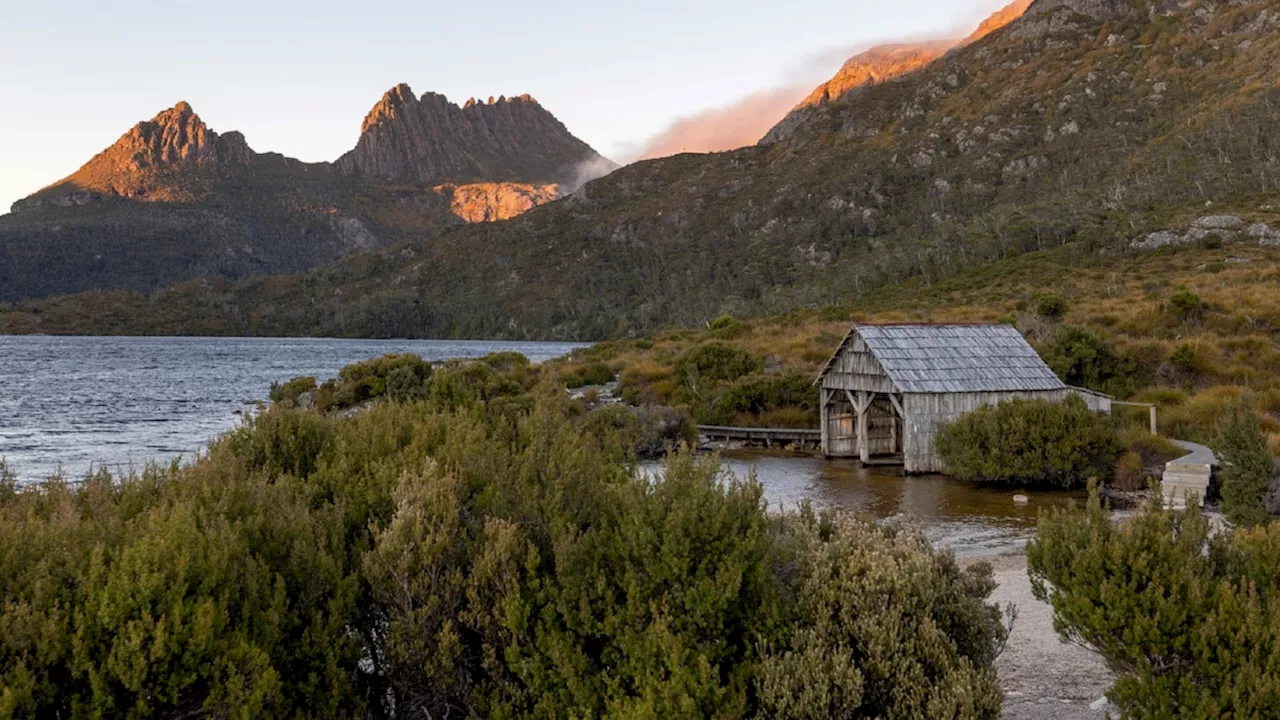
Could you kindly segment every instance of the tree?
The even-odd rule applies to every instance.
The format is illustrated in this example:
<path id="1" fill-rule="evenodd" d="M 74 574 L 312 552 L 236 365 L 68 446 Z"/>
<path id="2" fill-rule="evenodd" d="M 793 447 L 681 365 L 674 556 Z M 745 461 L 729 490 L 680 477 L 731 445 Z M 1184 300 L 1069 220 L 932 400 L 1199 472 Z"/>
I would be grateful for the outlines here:
<path id="1" fill-rule="evenodd" d="M 1221 463 L 1221 480 L 1222 510 L 1231 521 L 1239 525 L 1250 526 L 1268 522 L 1270 518 L 1264 500 L 1275 472 L 1275 464 L 1256 414 L 1247 401 L 1241 400 L 1230 406 L 1220 421 L 1214 447 Z"/>
<path id="2" fill-rule="evenodd" d="M 1280 524 L 1249 530 L 1212 534 L 1209 523 L 1195 504 L 1184 513 L 1163 509 L 1159 495 L 1124 523 L 1116 523 L 1093 489 L 1086 508 L 1057 509 L 1042 517 L 1027 552 L 1034 594 L 1053 606 L 1055 627 L 1063 638 L 1099 653 L 1118 678 L 1107 696 L 1125 718 L 1280 718 L 1280 580 L 1274 570 L 1280 563 Z"/>

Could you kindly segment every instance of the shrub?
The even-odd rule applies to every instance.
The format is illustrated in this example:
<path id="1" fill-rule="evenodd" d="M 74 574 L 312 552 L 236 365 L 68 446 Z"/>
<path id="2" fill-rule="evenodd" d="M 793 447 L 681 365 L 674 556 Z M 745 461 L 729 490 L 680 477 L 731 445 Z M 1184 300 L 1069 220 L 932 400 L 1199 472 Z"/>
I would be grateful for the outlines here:
<path id="1" fill-rule="evenodd" d="M 1141 455 L 1136 452 L 1130 450 L 1121 455 L 1115 466 L 1112 485 L 1115 489 L 1125 491 L 1138 491 L 1147 489 L 1152 477 L 1148 472 Z"/>
<path id="2" fill-rule="evenodd" d="M 709 322 L 707 327 L 713 337 L 724 339 L 730 339 L 738 337 L 744 334 L 749 329 L 747 325 L 729 315 L 721 315 Z"/>
<path id="3" fill-rule="evenodd" d="M 1147 467 L 1161 466 L 1170 461 L 1188 454 L 1188 451 L 1169 439 L 1162 436 L 1151 434 L 1145 427 L 1131 426 L 1121 431 L 1118 436 L 1119 442 L 1130 452 L 1137 454 L 1143 465 Z"/>
<path id="4" fill-rule="evenodd" d="M 981 601 L 995 586 L 989 566 L 980 565 L 961 570 L 950 553 L 936 553 L 932 563 L 919 562 L 930 552 L 928 541 L 918 533 L 847 518 L 824 522 L 792 521 L 797 557 L 798 628 L 766 650 L 756 683 L 764 717 L 820 720 L 858 717 L 919 718 L 929 717 L 992 718 L 999 716 L 1001 691 L 989 668 L 1006 635 L 998 609 Z"/>
<path id="5" fill-rule="evenodd" d="M 1038 297 L 1036 301 L 1036 312 L 1038 316 L 1047 320 L 1056 321 L 1060 321 L 1066 315 L 1069 310 L 1069 303 L 1063 296 L 1056 294 L 1045 294 Z"/>
<path id="6" fill-rule="evenodd" d="M 616 375 L 613 370 L 608 364 L 601 362 L 594 362 L 586 365 L 575 366 L 562 373 L 561 377 L 567 388 L 572 389 L 586 386 L 603 385 L 612 381 Z"/>
<path id="7" fill-rule="evenodd" d="M 676 374 L 687 385 L 695 383 L 699 380 L 722 381 L 732 381 L 763 369 L 763 361 L 744 350 L 726 343 L 713 341 L 695 347 L 686 352 L 676 363 Z"/>
<path id="8" fill-rule="evenodd" d="M 434 373 L 428 396 L 428 401 L 432 409 L 447 412 L 475 406 L 501 397 L 521 394 L 524 390 L 519 383 L 496 370 L 489 362 L 458 362 L 439 368 Z M 514 369 L 519 370 L 521 366 L 515 365 Z"/>
<path id="9" fill-rule="evenodd" d="M 934 550 L 920 534 L 863 522 L 767 513 L 759 485 L 727 475 L 718 460 L 678 451 L 654 475 L 635 474 L 621 434 L 602 419 L 591 433 L 570 414 L 563 391 L 547 386 L 534 398 L 484 362 L 437 369 L 428 403 L 378 403 L 348 418 L 273 406 L 218 441 L 192 465 L 116 479 L 104 473 L 81 484 L 17 488 L 0 481 L 0 716 L 45 717 L 664 717 L 826 717 L 832 708 L 852 717 L 996 717 L 1000 700 L 992 660 L 1004 632 L 986 599 L 993 588 L 987 566 L 959 569 L 949 552 Z"/>
<path id="10" fill-rule="evenodd" d="M 1249 531 L 1212 533 L 1209 522 L 1194 505 L 1185 512 L 1166 511 L 1156 495 L 1142 511 L 1118 524 L 1093 492 L 1086 509 L 1054 510 L 1041 518 L 1035 538 L 1028 545 L 1028 562 L 1035 596 L 1052 603 L 1055 625 L 1063 638 L 1099 652 L 1118 677 L 1107 695 L 1122 717 L 1159 718 L 1280 717 L 1280 668 L 1273 659 L 1280 656 L 1280 582 L 1274 569 L 1280 564 L 1280 524 Z"/>
<path id="11" fill-rule="evenodd" d="M 1141 383 L 1136 362 L 1132 357 L 1117 351 L 1097 334 L 1083 328 L 1072 326 L 1062 326 L 1057 329 L 1046 343 L 1039 348 L 1040 353 L 1047 364 L 1068 384 L 1123 395 Z"/>
<path id="12" fill-rule="evenodd" d="M 390 399 L 400 402 L 409 402 L 426 398 L 428 393 L 431 374 L 431 367 L 425 363 L 417 366 L 409 365 L 402 365 L 395 367 L 388 372 L 385 383 L 385 393 Z"/>
<path id="13" fill-rule="evenodd" d="M 961 478 L 983 482 L 1053 486 L 1063 488 L 1081 487 L 1090 477 L 1107 477 L 1121 451 L 1111 418 L 1092 412 L 1081 399 L 1073 395 L 1061 403 L 1039 400 L 1016 400 L 980 408 L 943 427 L 936 439 L 937 451 L 951 473 Z"/>
<path id="14" fill-rule="evenodd" d="M 298 398 L 305 393 L 314 392 L 317 388 L 315 377 L 296 377 L 281 384 L 273 382 L 270 387 L 269 398 L 273 403 L 293 406 L 297 404 Z"/>
<path id="15" fill-rule="evenodd" d="M 1190 321 L 1198 319 L 1202 314 L 1206 304 L 1197 293 L 1188 289 L 1183 289 L 1171 296 L 1168 302 L 1170 310 L 1182 321 Z"/>
<path id="16" fill-rule="evenodd" d="M 799 427 L 816 427 L 818 421 L 816 389 L 812 385 L 812 378 L 795 373 L 776 376 L 749 376 L 719 391 L 711 402 L 698 407 L 697 419 L 704 424 L 720 425 L 734 424 L 740 416 L 761 416 L 784 408 L 799 411 Z"/>
<path id="17" fill-rule="evenodd" d="M 1264 500 L 1275 473 L 1275 464 L 1257 416 L 1249 403 L 1242 400 L 1231 405 L 1220 422 L 1213 447 L 1221 462 L 1220 478 L 1221 482 L 1222 510 L 1225 516 L 1234 523 L 1247 526 L 1265 523 L 1270 519 Z"/>

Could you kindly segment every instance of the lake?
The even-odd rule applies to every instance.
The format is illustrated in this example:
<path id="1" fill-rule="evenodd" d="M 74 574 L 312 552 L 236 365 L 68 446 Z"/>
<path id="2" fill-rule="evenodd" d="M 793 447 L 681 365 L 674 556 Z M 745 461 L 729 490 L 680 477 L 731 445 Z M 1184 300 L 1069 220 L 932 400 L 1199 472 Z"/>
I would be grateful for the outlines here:
<path id="1" fill-rule="evenodd" d="M 120 338 L 0 336 L 0 455 L 24 482 L 60 475 L 74 481 L 93 467 L 107 466 L 116 472 L 142 468 L 147 462 L 193 457 L 211 438 L 231 428 L 266 398 L 271 384 L 299 376 L 332 377 L 343 365 L 392 352 L 412 352 L 430 360 L 477 357 L 510 349 L 540 362 L 564 355 L 580 345 L 560 343 L 227 338 Z M 904 514 L 916 518 L 933 542 L 954 546 L 961 555 L 991 555 L 1018 550 L 1032 532 L 1039 508 L 1069 501 L 1065 494 L 1027 492 L 1031 502 L 1021 507 L 1012 502 L 1013 490 L 984 488 L 938 476 L 906 477 L 893 468 L 862 469 L 854 462 L 782 454 L 739 452 L 725 455 L 726 468 L 743 477 L 754 470 L 772 508 L 794 507 L 807 498 L 820 508 L 840 508 L 882 519 Z"/>
<path id="2" fill-rule="evenodd" d="M 346 364 L 390 353 L 411 352 L 430 360 L 479 357 L 496 351 L 515 350 L 538 362 L 565 355 L 580 344 L 523 342 L 302 339 L 0 336 L 0 455 L 23 481 L 44 479 L 60 471 L 68 479 L 76 479 L 93 467 L 105 465 L 115 470 L 139 469 L 149 461 L 191 456 L 216 435 L 233 427 L 244 414 L 266 399 L 271 384 L 299 376 L 332 377 Z"/>

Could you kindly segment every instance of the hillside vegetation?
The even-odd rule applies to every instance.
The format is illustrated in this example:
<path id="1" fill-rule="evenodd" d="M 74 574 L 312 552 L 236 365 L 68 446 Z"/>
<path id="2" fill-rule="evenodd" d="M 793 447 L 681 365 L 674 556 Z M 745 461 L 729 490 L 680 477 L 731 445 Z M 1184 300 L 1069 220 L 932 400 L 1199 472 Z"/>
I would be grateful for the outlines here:
<path id="1" fill-rule="evenodd" d="M 1280 166 L 1280 87 L 1280 2 L 1193 2 L 1180 9 L 1130 0 L 1108 3 L 1040 1 L 1020 20 L 897 80 L 864 88 L 849 101 L 830 103 L 777 144 L 712 155 L 685 155 L 632 165 L 589 184 L 578 193 L 506 222 L 474 226 L 352 258 L 315 272 L 232 283 L 181 286 L 149 296 L 81 297 L 16 308 L 5 322 L 10 331 L 81 331 L 102 308 L 104 332 L 175 332 L 596 339 L 639 335 L 674 325 L 699 326 L 724 313 L 742 317 L 874 298 L 882 289 L 904 282 L 935 282 L 1010 256 L 1072 244 L 1077 252 L 1115 262 L 1146 232 L 1185 227 L 1210 205 L 1250 222 L 1275 222 Z"/>
<path id="2" fill-rule="evenodd" d="M 619 376 L 621 395 L 629 401 L 689 407 L 696 421 L 715 424 L 816 427 L 816 394 L 811 385 L 853 320 L 865 322 L 1005 322 L 1017 325 L 1064 380 L 1128 399 L 1156 403 L 1162 433 L 1206 443 L 1213 439 L 1217 417 L 1232 401 L 1246 396 L 1260 413 L 1274 452 L 1280 448 L 1280 248 L 1242 242 L 1218 247 L 1168 247 L 1149 253 L 1108 257 L 1084 251 L 1076 245 L 1021 255 L 937 283 L 918 279 L 873 294 L 859 302 L 754 319 L 719 318 L 701 329 L 671 330 L 645 339 L 610 341 L 577 353 L 570 363 L 604 363 Z M 690 359 L 704 355 L 712 347 L 721 369 L 714 373 L 688 373 Z M 1117 410 L 1131 425 L 1145 425 L 1145 412 Z"/>

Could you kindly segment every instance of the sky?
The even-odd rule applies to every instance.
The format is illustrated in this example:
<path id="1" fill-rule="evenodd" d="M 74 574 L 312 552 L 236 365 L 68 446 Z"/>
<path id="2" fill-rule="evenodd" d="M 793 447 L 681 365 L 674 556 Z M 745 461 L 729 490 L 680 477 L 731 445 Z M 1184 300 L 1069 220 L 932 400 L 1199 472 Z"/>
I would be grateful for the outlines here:
<path id="1" fill-rule="evenodd" d="M 762 94 L 802 93 L 830 77 L 846 57 L 878 42 L 962 36 L 1005 3 L 1001 0 L 651 0 L 642 3 L 601 0 L 438 2 L 429 0 L 175 3 L 88 0 L 0 1 L 0 213 L 15 201 L 68 175 L 138 122 L 185 99 L 214 131 L 241 130 L 254 150 L 278 152 L 307 161 L 333 160 L 355 145 L 364 115 L 388 88 L 405 81 L 419 94 L 435 90 L 460 103 L 470 97 L 531 94 L 575 134 L 607 156 L 625 162 L 644 154 L 647 142 L 681 120 Z"/>

